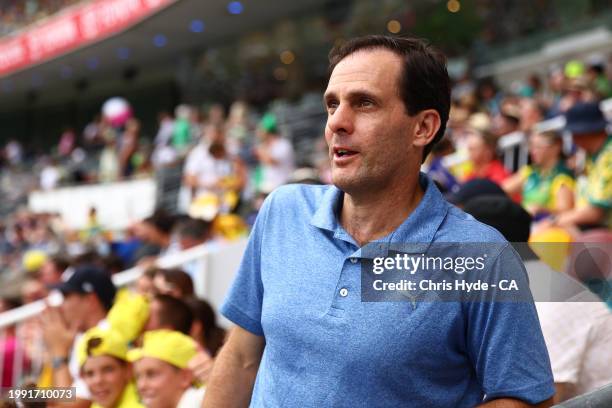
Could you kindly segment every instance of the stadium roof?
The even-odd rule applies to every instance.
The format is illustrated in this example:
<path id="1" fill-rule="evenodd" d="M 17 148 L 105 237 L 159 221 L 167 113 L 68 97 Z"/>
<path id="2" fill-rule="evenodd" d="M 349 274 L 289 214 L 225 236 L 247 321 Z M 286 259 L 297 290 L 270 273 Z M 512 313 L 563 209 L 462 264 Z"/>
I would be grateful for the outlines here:
<path id="1" fill-rule="evenodd" d="M 141 75 L 160 74 L 175 75 L 179 56 L 187 55 L 192 51 L 200 51 L 211 45 L 217 45 L 236 36 L 261 28 L 284 17 L 290 17 L 324 4 L 326 0 L 298 0 L 288 1 L 268 0 L 246 1 L 210 0 L 140 0 L 126 0 L 133 3 L 171 3 L 150 16 L 104 39 L 63 51 L 59 56 L 30 66 L 18 67 L 19 71 L 0 77 L 0 106 L 5 107 L 19 105 L 27 100 L 28 96 L 35 92 L 44 99 L 64 97 L 74 93 L 79 83 L 96 83 L 111 80 L 117 80 L 130 75 L 131 70 L 138 69 Z M 111 2 L 120 2 L 125 0 L 96 0 Z M 20 33 L 27 35 L 28 29 Z"/>

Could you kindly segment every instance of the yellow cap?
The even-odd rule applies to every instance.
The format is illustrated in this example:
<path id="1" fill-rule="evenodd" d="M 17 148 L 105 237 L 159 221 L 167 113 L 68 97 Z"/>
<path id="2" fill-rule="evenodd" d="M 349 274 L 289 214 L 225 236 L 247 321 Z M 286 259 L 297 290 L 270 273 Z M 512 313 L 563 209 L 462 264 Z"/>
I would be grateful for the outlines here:
<path id="1" fill-rule="evenodd" d="M 545 263 L 558 272 L 563 272 L 570 252 L 570 245 L 572 238 L 569 232 L 562 228 L 556 227 L 552 227 L 537 232 L 531 235 L 529 239 L 529 245 L 535 254 Z"/>
<path id="2" fill-rule="evenodd" d="M 127 344 L 123 337 L 116 331 L 111 329 L 106 329 L 95 327 L 86 332 L 80 340 L 78 346 L 78 358 L 79 366 L 82 366 L 86 361 L 88 357 L 95 357 L 105 355 L 112 356 L 122 360 L 127 361 L 127 357 L 128 349 Z"/>
<path id="3" fill-rule="evenodd" d="M 142 358 L 147 357 L 155 358 L 163 361 L 182 369 L 186 368 L 189 361 L 197 354 L 197 343 L 190 337 L 177 331 L 167 330 L 146 331 L 144 335 L 142 348 L 135 349 L 128 351 L 128 361 L 134 362 Z"/>
<path id="4" fill-rule="evenodd" d="M 117 294 L 115 301 L 107 316 L 107 320 L 112 328 L 118 332 L 127 342 L 131 342 L 139 336 L 145 325 L 149 317 L 149 303 L 147 298 L 143 295 L 131 292 L 126 289 L 120 289 Z"/>
<path id="5" fill-rule="evenodd" d="M 45 262 L 47 258 L 46 253 L 40 250 L 31 250 L 26 252 L 23 256 L 22 261 L 23 268 L 28 272 L 34 272 L 41 268 Z"/>

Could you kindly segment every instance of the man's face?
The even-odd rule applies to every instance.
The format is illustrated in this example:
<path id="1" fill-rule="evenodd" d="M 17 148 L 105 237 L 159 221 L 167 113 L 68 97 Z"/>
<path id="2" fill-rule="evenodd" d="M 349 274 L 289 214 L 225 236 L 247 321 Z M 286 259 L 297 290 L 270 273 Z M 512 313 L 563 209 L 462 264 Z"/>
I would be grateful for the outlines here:
<path id="1" fill-rule="evenodd" d="M 490 151 L 483 139 L 479 136 L 474 134 L 470 134 L 466 140 L 467 149 L 469 158 L 473 163 L 478 165 L 485 164 L 491 160 L 491 156 Z"/>
<path id="2" fill-rule="evenodd" d="M 333 182 L 336 186 L 349 194 L 360 191 L 379 191 L 394 181 L 404 179 L 420 165 L 423 150 L 413 145 L 413 134 L 416 121 L 408 115 L 398 89 L 403 60 L 391 51 L 380 49 L 357 51 L 340 61 L 333 70 L 325 94 L 324 101 L 328 114 L 325 136 L 329 149 Z"/>
<path id="3" fill-rule="evenodd" d="M 68 293 L 64 295 L 64 300 L 61 306 L 61 311 L 64 318 L 70 325 L 75 324 L 78 329 L 82 331 L 87 330 L 86 323 L 87 317 L 89 313 L 89 300 L 88 295 L 84 295 L 77 293 Z"/>
<path id="4" fill-rule="evenodd" d="M 104 356 L 89 357 L 82 368 L 82 376 L 92 396 L 93 401 L 105 408 L 111 408 L 115 407 L 125 387 L 128 383 L 131 377 L 131 371 L 126 363 L 122 363 L 114 357 L 103 355 Z"/>
<path id="5" fill-rule="evenodd" d="M 183 393 L 190 385 L 192 379 L 187 372 L 158 359 L 148 357 L 144 357 L 134 363 L 134 370 L 138 391 L 142 399 L 143 404 L 148 408 L 175 408 Z"/>

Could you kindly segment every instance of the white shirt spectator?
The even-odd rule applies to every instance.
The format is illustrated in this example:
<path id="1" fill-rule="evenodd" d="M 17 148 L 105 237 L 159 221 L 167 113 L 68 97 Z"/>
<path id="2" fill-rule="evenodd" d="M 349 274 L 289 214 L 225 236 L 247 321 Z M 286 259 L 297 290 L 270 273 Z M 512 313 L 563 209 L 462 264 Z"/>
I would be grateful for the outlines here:
<path id="1" fill-rule="evenodd" d="M 209 144 L 200 143 L 190 152 L 185 163 L 184 174 L 197 177 L 199 187 L 196 190 L 195 197 L 206 192 L 213 190 L 216 184 L 223 178 L 233 174 L 233 165 L 230 159 L 215 159 L 209 152 Z"/>
<path id="2" fill-rule="evenodd" d="M 281 138 L 275 138 L 266 149 L 270 156 L 270 158 L 274 160 L 275 164 L 262 164 L 263 173 L 262 190 L 269 192 L 278 187 L 288 182 L 294 169 L 294 155 L 292 145 L 287 139 Z"/>
<path id="3" fill-rule="evenodd" d="M 610 364 L 612 360 L 612 313 L 603 302 L 536 302 L 536 306 L 540 320 L 543 334 L 549 353 L 555 383 L 568 383 L 574 386 L 574 396 L 589 392 L 612 382 L 612 368 Z"/>

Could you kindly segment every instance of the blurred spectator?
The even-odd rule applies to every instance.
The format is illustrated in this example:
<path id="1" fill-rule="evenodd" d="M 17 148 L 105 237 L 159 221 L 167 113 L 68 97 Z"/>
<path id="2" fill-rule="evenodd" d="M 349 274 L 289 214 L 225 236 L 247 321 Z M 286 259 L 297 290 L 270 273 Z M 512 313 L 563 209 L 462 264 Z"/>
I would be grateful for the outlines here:
<path id="1" fill-rule="evenodd" d="M 426 160 L 427 173 L 437 184 L 443 193 L 451 191 L 458 188 L 459 184 L 455 177 L 443 164 L 443 158 L 453 152 L 453 146 L 451 141 L 447 138 L 444 138 L 434 146 L 431 153 Z"/>
<path id="2" fill-rule="evenodd" d="M 237 157 L 230 155 L 226 148 L 223 127 L 210 125 L 206 127 L 205 137 L 189 154 L 186 161 L 184 172 L 185 185 L 193 191 L 192 209 L 188 212 L 192 215 L 211 220 L 219 211 L 228 212 L 234 209 L 238 203 L 239 195 L 246 182 L 246 170 L 241 160 Z"/>
<path id="3" fill-rule="evenodd" d="M 286 183 L 289 179 L 295 167 L 293 152 L 293 148 L 290 142 L 280 136 L 277 125 L 277 120 L 275 116 L 271 114 L 265 114 L 259 125 L 257 133 L 260 144 L 255 147 L 255 154 L 261 165 L 261 175 L 255 187 L 259 191 L 270 192 L 279 186 Z"/>
<path id="4" fill-rule="evenodd" d="M 185 250 L 202 244 L 212 238 L 212 223 L 199 219 L 193 219 L 189 218 L 179 223 L 175 229 L 175 231 L 179 244 L 180 250 Z"/>
<path id="5" fill-rule="evenodd" d="M 76 141 L 76 135 L 75 131 L 71 128 L 67 128 L 62 134 L 58 146 L 58 152 L 60 156 L 64 157 L 68 157 L 73 151 L 75 147 Z"/>
<path id="6" fill-rule="evenodd" d="M 514 202 L 508 196 L 496 194 L 498 195 L 480 195 L 466 201 L 463 207 L 463 210 L 478 220 L 497 229 L 508 241 L 513 243 L 522 242 L 524 243 L 528 241 L 530 231 L 531 217 L 521 206 Z"/>
<path id="7" fill-rule="evenodd" d="M 147 331 L 163 329 L 175 330 L 185 334 L 189 334 L 194 320 L 193 312 L 185 302 L 180 299 L 170 295 L 164 294 L 156 294 L 151 301 L 149 318 L 144 329 Z"/>
<path id="8" fill-rule="evenodd" d="M 158 211 L 135 225 L 135 235 L 142 241 L 142 245 L 138 248 L 134 256 L 137 261 L 144 257 L 159 255 L 163 255 L 168 249 L 171 243 L 171 234 L 175 221 L 174 217 L 162 211 Z"/>
<path id="9" fill-rule="evenodd" d="M 134 161 L 135 155 L 138 149 L 141 125 L 137 119 L 129 119 L 126 124 L 124 133 L 122 134 L 118 152 L 119 158 L 120 173 L 122 177 L 129 177 L 136 171 L 136 165 Z"/>
<path id="10" fill-rule="evenodd" d="M 25 354 L 22 343 L 16 334 L 15 326 L 9 326 L 3 329 L 2 337 L 0 335 L 0 359 L 2 362 L 2 370 L 1 385 L 3 388 L 14 387 L 21 385 L 17 382 L 21 379 L 17 375 L 16 379 L 13 375 L 15 372 L 20 373 L 24 373 L 29 369 L 30 363 L 28 357 L 24 358 L 20 367 L 15 367 L 15 359 L 16 355 L 21 355 Z M 2 298 L 0 301 L 0 313 L 2 313 L 19 307 L 21 304 L 18 299 Z"/>
<path id="11" fill-rule="evenodd" d="M 218 326 L 215 312 L 210 304 L 204 300 L 192 297 L 186 299 L 186 302 L 193 312 L 194 320 L 190 334 L 192 338 L 196 339 L 204 349 L 208 352 L 210 356 L 215 357 L 225 341 L 226 333 L 224 329 Z"/>
<path id="12" fill-rule="evenodd" d="M 128 347 L 121 335 L 114 330 L 106 330 L 95 327 L 87 331 L 80 340 L 78 347 L 80 373 L 91 394 L 93 408 L 136 408 L 143 407 L 139 401 L 135 385 L 132 380 L 132 369 L 127 360 Z"/>
<path id="13" fill-rule="evenodd" d="M 159 293 L 173 296 L 180 299 L 189 297 L 194 295 L 194 288 L 192 278 L 187 273 L 180 269 L 174 268 L 170 269 L 158 269 L 156 272 L 153 283 L 157 293 Z"/>
<path id="14" fill-rule="evenodd" d="M 578 197 L 575 209 L 560 212 L 553 221 L 554 224 L 565 227 L 578 227 L 583 229 L 595 227 L 612 227 L 612 137 L 606 134 L 607 123 L 597 103 L 578 103 L 569 110 L 566 115 L 566 129 L 572 133 L 574 143 L 587 153 L 586 175 L 586 182 L 578 185 Z"/>
<path id="15" fill-rule="evenodd" d="M 171 143 L 174 149 L 179 152 L 185 152 L 188 146 L 191 142 L 191 123 L 190 123 L 192 108 L 186 105 L 180 105 L 176 107 L 175 114 L 175 120 L 173 125 L 173 129 Z"/>
<path id="16" fill-rule="evenodd" d="M 595 92 L 598 100 L 600 99 L 612 97 L 612 84 L 608 78 L 606 77 L 604 64 L 603 60 L 598 60 L 592 62 L 587 69 L 586 76 L 587 80 Z"/>
<path id="17" fill-rule="evenodd" d="M 57 254 L 52 256 L 48 257 L 42 266 L 39 273 L 39 280 L 47 287 L 60 283 L 63 275 L 70 265 L 68 259 L 62 255 Z"/>
<path id="18" fill-rule="evenodd" d="M 105 142 L 105 146 L 102 151 L 99 161 L 99 181 L 103 182 L 113 182 L 119 179 L 121 172 L 119 157 L 117 153 L 115 135 L 111 133 L 106 133 L 104 137 Z"/>
<path id="19" fill-rule="evenodd" d="M 204 388 L 195 389 L 192 385 L 195 378 L 193 373 L 188 367 L 189 362 L 197 353 L 197 344 L 193 339 L 179 332 L 166 330 L 158 330 L 145 333 L 142 348 L 130 351 L 128 355 L 129 359 L 134 365 L 134 370 L 138 391 L 145 406 L 150 407 L 165 407 L 188 408 L 201 407 L 204 393 Z"/>
<path id="20" fill-rule="evenodd" d="M 603 302 L 593 302 L 537 302 L 536 305 L 544 337 L 550 357 L 556 389 L 555 403 L 559 403 L 575 396 L 595 390 L 612 382 L 612 371 L 609 363 L 612 359 L 612 313 Z"/>
<path id="21" fill-rule="evenodd" d="M 8 162 L 12 165 L 17 165 L 22 162 L 23 154 L 23 149 L 21 143 L 14 139 L 9 141 L 5 147 L 5 155 Z"/>
<path id="22" fill-rule="evenodd" d="M 158 132 L 155 138 L 154 143 L 155 147 L 152 156 L 152 161 L 154 168 L 159 169 L 173 164 L 177 159 L 177 152 L 172 143 L 174 128 L 174 121 L 171 115 L 167 112 L 160 112 L 158 116 L 159 126 Z"/>
<path id="23" fill-rule="evenodd" d="M 58 186 L 62 176 L 61 170 L 57 162 L 54 158 L 49 158 L 45 164 L 41 172 L 40 177 L 40 187 L 44 190 L 50 190 L 54 189 Z"/>
<path id="24" fill-rule="evenodd" d="M 468 136 L 467 141 L 468 154 L 471 162 L 472 168 L 466 175 L 466 180 L 471 180 L 477 178 L 483 178 L 491 180 L 497 184 L 501 184 L 509 176 L 509 172 L 505 169 L 503 165 L 496 157 L 497 138 L 488 132 L 480 132 L 476 131 Z"/>
<path id="25" fill-rule="evenodd" d="M 74 272 L 63 282 L 56 287 L 64 296 L 63 302 L 59 308 L 49 306 L 41 315 L 39 321 L 47 348 L 51 356 L 51 365 L 53 372 L 53 387 L 76 387 L 77 400 L 92 400 L 86 385 L 80 377 L 80 369 L 78 359 L 78 342 L 84 332 L 96 326 L 103 327 L 107 326 L 105 318 L 114 301 L 116 290 L 109 276 L 103 271 L 93 267 L 86 266 L 75 268 Z"/>
<path id="26" fill-rule="evenodd" d="M 503 188 L 509 194 L 522 193 L 522 206 L 533 215 L 537 220 L 549 215 L 569 210 L 573 207 L 574 181 L 572 172 L 563 165 L 562 154 L 562 140 L 560 134 L 551 131 L 532 134 L 529 139 L 529 153 L 533 164 L 525 166 L 509 178 L 504 181 Z"/>

